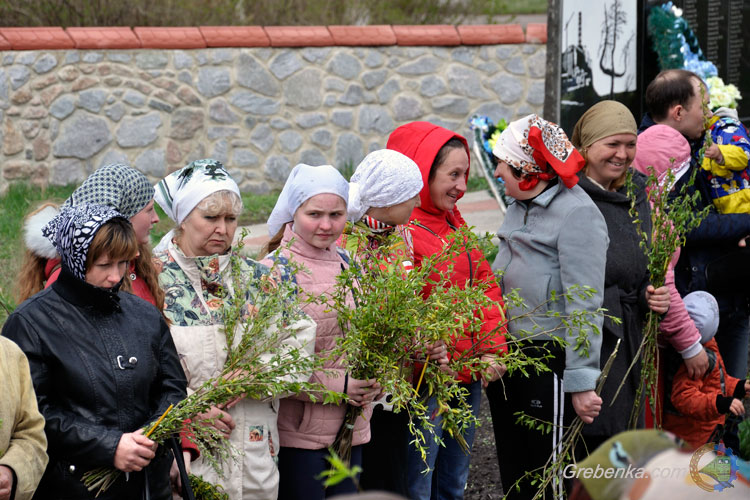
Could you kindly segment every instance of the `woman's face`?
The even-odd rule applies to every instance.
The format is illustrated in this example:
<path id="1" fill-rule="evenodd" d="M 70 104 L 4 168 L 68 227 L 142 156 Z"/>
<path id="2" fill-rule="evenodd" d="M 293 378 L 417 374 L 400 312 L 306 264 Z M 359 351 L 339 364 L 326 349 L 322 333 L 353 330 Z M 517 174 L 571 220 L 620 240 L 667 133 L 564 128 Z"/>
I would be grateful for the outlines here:
<path id="1" fill-rule="evenodd" d="M 303 203 L 296 211 L 294 215 L 294 232 L 307 243 L 318 249 L 327 249 L 342 235 L 347 219 L 347 211 L 346 202 L 338 195 L 326 193 L 313 196 Z"/>
<path id="2" fill-rule="evenodd" d="M 410 199 L 392 206 L 384 207 L 371 207 L 366 213 L 381 222 L 393 226 L 407 224 L 415 207 L 420 206 L 420 198 L 419 193 Z"/>
<path id="3" fill-rule="evenodd" d="M 635 156 L 636 150 L 636 135 L 626 133 L 609 136 L 594 142 L 586 151 L 587 170 L 586 175 L 607 189 L 616 180 L 629 168 Z"/>
<path id="4" fill-rule="evenodd" d="M 519 187 L 520 179 L 514 175 L 511 167 L 505 161 L 499 161 L 494 172 L 494 177 L 503 179 L 505 186 L 505 193 L 514 198 L 520 200 L 524 199 L 524 192 Z"/>
<path id="5" fill-rule="evenodd" d="M 136 238 L 139 244 L 150 244 L 150 231 L 154 224 L 159 223 L 159 218 L 154 207 L 154 200 L 152 199 L 142 210 L 130 218 L 130 221 L 136 234 Z"/>
<path id="6" fill-rule="evenodd" d="M 181 224 L 182 233 L 178 243 L 180 248 L 186 256 L 192 257 L 226 253 L 230 248 L 238 225 L 237 216 L 232 212 L 222 212 L 216 215 L 196 207 Z"/>
<path id="7" fill-rule="evenodd" d="M 466 177 L 469 167 L 469 159 L 466 151 L 462 148 L 451 148 L 446 156 L 444 161 L 436 168 L 434 176 L 429 182 L 429 190 L 432 203 L 437 209 L 447 211 L 453 210 L 458 199 L 466 190 Z"/>
<path id="8" fill-rule="evenodd" d="M 128 264 L 128 260 L 111 260 L 107 254 L 101 256 L 87 267 L 85 277 L 85 281 L 92 285 L 103 288 L 112 288 L 118 284 L 125 274 Z"/>

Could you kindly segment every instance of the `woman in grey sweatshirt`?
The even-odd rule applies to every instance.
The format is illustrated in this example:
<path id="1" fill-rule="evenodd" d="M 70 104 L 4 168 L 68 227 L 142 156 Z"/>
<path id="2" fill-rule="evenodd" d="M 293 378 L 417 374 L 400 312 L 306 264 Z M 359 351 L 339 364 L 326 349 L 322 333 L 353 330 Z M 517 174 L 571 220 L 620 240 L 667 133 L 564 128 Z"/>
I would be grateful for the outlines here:
<path id="1" fill-rule="evenodd" d="M 494 271 L 502 273 L 502 288 L 506 293 L 517 288 L 526 307 L 508 305 L 510 321 L 507 329 L 512 337 L 523 342 L 524 352 L 532 356 L 548 355 L 546 372 L 510 373 L 503 378 L 504 386 L 492 383 L 487 391 L 492 413 L 503 489 L 509 498 L 532 498 L 537 489 L 524 474 L 542 467 L 561 441 L 564 429 L 576 415 L 589 424 L 598 414 L 603 403 L 594 390 L 600 372 L 599 359 L 603 316 L 596 311 L 602 306 L 607 246 L 609 241 L 605 221 L 598 209 L 577 183 L 577 173 L 585 163 L 560 127 L 535 115 L 530 115 L 508 125 L 492 151 L 499 160 L 495 174 L 505 181 L 507 194 L 516 199 L 509 207 L 499 232 L 499 253 L 493 265 Z M 517 423 L 518 412 L 553 425 L 551 435 Z M 567 327 L 564 319 L 582 313 L 588 316 L 588 324 Z M 591 287 L 592 294 L 571 293 L 569 299 L 561 297 L 575 285 Z M 562 482 L 554 481 L 552 495 L 562 495 Z M 524 460 L 511 456 L 507 450 L 524 450 Z M 511 488 L 517 481 L 520 489 Z"/>

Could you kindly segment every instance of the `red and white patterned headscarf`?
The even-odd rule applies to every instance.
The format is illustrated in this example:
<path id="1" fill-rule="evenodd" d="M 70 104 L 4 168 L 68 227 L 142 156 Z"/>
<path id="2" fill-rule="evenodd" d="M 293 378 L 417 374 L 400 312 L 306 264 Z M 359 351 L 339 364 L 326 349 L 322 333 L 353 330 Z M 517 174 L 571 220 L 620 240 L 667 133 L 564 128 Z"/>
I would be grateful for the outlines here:
<path id="1" fill-rule="evenodd" d="M 583 168 L 585 161 L 572 144 L 561 127 L 533 114 L 510 123 L 500 136 L 493 150 L 493 154 L 501 161 L 525 175 L 518 188 L 527 191 L 534 188 L 540 180 L 551 180 L 557 175 L 569 189 L 579 181 L 576 173 Z"/>

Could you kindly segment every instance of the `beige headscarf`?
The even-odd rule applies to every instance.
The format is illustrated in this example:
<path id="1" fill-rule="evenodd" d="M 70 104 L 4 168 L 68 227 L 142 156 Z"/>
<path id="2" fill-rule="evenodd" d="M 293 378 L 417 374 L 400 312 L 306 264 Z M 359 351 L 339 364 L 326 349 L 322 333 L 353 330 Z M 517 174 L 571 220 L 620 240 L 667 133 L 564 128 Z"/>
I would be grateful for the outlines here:
<path id="1" fill-rule="evenodd" d="M 571 142 L 579 151 L 588 147 L 598 140 L 618 134 L 630 134 L 637 135 L 637 124 L 630 110 L 620 102 L 610 100 L 606 100 L 598 103 L 587 110 L 576 123 L 571 138 Z"/>

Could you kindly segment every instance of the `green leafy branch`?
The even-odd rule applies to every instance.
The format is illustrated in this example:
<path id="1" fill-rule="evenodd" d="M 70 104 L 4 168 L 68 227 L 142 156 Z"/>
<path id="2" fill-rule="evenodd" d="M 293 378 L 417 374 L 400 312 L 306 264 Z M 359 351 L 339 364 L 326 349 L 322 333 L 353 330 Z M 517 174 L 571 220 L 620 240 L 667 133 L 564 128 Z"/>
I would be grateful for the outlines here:
<path id="1" fill-rule="evenodd" d="M 574 460 L 574 452 L 579 441 L 584 423 L 577 415 L 570 426 L 566 428 L 561 441 L 543 466 L 527 472 L 505 491 L 507 492 L 514 488 L 520 491 L 520 482 L 530 479 L 530 484 L 536 487 L 537 491 L 531 500 L 535 500 L 546 497 L 548 488 L 553 482 L 562 480 L 562 474 L 566 466 Z M 555 427 L 553 423 L 529 416 L 521 412 L 516 412 L 517 423 L 531 429 L 536 429 L 547 434 Z M 605 383 L 618 352 L 621 340 L 619 338 L 614 349 L 604 366 L 597 381 L 595 392 L 599 395 Z"/>
<path id="2" fill-rule="evenodd" d="M 356 465 L 350 467 L 348 461 L 342 460 L 333 448 L 329 448 L 329 454 L 326 458 L 330 466 L 329 469 L 324 470 L 316 479 L 324 479 L 323 484 L 325 488 L 338 484 L 347 479 L 351 479 L 359 491 L 359 484 L 358 479 L 359 475 L 362 471 L 361 467 Z"/>
<path id="3" fill-rule="evenodd" d="M 695 212 L 700 193 L 688 194 L 688 189 L 694 182 L 697 171 L 693 170 L 688 182 L 683 185 L 677 196 L 669 196 L 676 179 L 671 168 L 667 169 L 665 176 L 660 181 L 653 167 L 648 167 L 649 172 L 646 189 L 650 206 L 652 234 L 645 233 L 641 227 L 641 216 L 635 207 L 636 189 L 632 179 L 632 173 L 628 174 L 626 185 L 631 204 L 630 214 L 641 239 L 640 245 L 647 257 L 650 282 L 655 288 L 664 286 L 667 272 L 673 256 L 677 249 L 685 243 L 685 234 L 697 227 L 708 212 L 708 208 Z M 658 357 L 657 338 L 659 331 L 660 315 L 650 310 L 648 311 L 642 341 L 614 397 L 615 400 L 633 368 L 640 363 L 641 369 L 640 380 L 630 418 L 630 426 L 634 429 L 640 416 L 645 393 L 649 395 L 650 409 L 656 423 L 656 409 L 658 405 L 657 379 L 658 375 Z"/>
<path id="4" fill-rule="evenodd" d="M 189 476 L 190 484 L 195 500 L 230 500 L 228 495 L 222 487 L 213 484 L 205 480 L 201 476 L 190 474 Z"/>
<path id="5" fill-rule="evenodd" d="M 397 244 L 398 235 L 380 236 L 380 244 L 374 248 L 365 241 L 346 245 L 357 250 L 354 264 L 340 274 L 336 288 L 326 300 L 336 312 L 345 335 L 338 346 L 353 376 L 362 379 L 376 378 L 386 392 L 391 394 L 394 412 L 407 411 L 410 417 L 409 430 L 413 437 L 412 444 L 426 457 L 426 440 L 430 433 L 441 446 L 443 441 L 432 432 L 434 425 L 426 411 L 427 397 L 434 396 L 443 419 L 442 428 L 460 442 L 466 429 L 477 422 L 465 398 L 467 393 L 456 381 L 454 373 L 466 371 L 477 381 L 490 362 L 481 360 L 482 355 L 494 352 L 496 346 L 490 340 L 499 333 L 505 334 L 508 317 L 489 332 L 481 332 L 484 308 L 499 307 L 485 295 L 488 283 L 478 283 L 462 288 L 451 284 L 453 260 L 476 246 L 478 238 L 467 228 L 460 228 L 446 240 L 442 251 L 424 259 L 420 266 L 407 272 L 394 260 L 387 250 Z M 506 294 L 506 304 L 524 311 L 509 321 L 525 318 L 554 317 L 560 319 L 556 327 L 544 329 L 534 321 L 534 327 L 512 338 L 505 336 L 508 352 L 499 359 L 510 372 L 519 371 L 525 374 L 546 371 L 549 355 L 529 356 L 524 348 L 537 338 L 550 338 L 559 345 L 567 345 L 569 341 L 554 333 L 563 328 L 582 356 L 588 356 L 589 334 L 600 334 L 595 320 L 606 311 L 577 311 L 567 314 L 549 310 L 549 303 L 563 300 L 573 302 L 590 298 L 597 292 L 588 287 L 571 287 L 567 292 L 554 294 L 548 301 L 531 308 L 526 307 L 517 290 Z M 423 348 L 441 340 L 451 345 L 456 338 L 465 336 L 474 339 L 469 349 L 452 357 L 447 370 L 431 362 L 424 363 Z M 361 413 L 359 408 L 350 407 L 343 429 L 351 428 Z M 347 440 L 340 440 L 337 455 L 346 457 Z M 353 230 L 349 237 L 365 240 L 369 234 Z M 352 294 L 356 299 L 356 307 L 350 307 Z M 419 365 L 423 366 L 424 374 L 414 369 Z"/>

